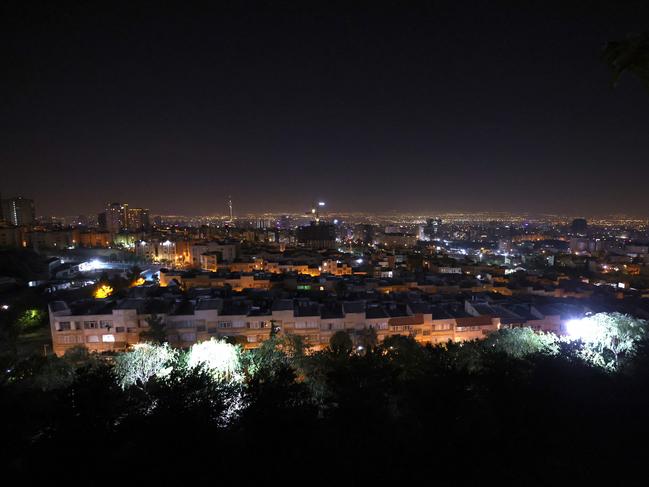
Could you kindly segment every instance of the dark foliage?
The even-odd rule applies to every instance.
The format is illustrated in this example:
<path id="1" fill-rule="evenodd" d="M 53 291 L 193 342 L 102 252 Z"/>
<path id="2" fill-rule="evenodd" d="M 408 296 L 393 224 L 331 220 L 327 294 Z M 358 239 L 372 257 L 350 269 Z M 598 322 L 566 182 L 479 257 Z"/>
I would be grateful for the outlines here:
<path id="1" fill-rule="evenodd" d="M 26 480 L 44 479 L 74 463 L 74 480 L 97 479 L 98 471 L 144 476 L 148 481 L 196 478 L 215 483 L 228 477 L 269 482 L 281 477 L 283 483 L 343 482 L 347 484 L 427 482 L 434 483 L 451 476 L 456 482 L 487 482 L 492 479 L 501 484 L 581 484 L 612 479 L 621 484 L 644 472 L 648 424 L 645 418 L 649 400 L 649 342 L 639 342 L 637 355 L 621 372 L 608 372 L 584 362 L 577 353 L 579 346 L 563 344 L 558 354 L 530 353 L 519 358 L 492 345 L 473 343 L 443 347 L 421 347 L 410 337 L 393 337 L 362 354 L 324 351 L 296 358 L 265 360 L 261 370 L 238 385 L 218 383 L 202 370 L 175 369 L 169 376 L 123 390 L 117 386 L 109 363 L 80 356 L 24 362 L 3 380 L 1 399 L 5 419 L 1 425 L 2 455 L 10 473 Z M 229 414 L 235 397 L 238 414 Z M 38 378 L 47 374 L 54 378 L 46 381 Z"/>

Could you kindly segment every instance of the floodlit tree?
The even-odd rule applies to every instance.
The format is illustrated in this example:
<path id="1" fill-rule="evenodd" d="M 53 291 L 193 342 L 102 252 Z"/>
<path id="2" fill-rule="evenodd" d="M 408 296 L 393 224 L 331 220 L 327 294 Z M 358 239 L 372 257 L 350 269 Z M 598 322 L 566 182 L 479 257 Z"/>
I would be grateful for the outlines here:
<path id="1" fill-rule="evenodd" d="M 171 370 L 173 362 L 177 356 L 177 352 L 167 344 L 160 345 L 148 343 L 140 343 L 133 346 L 132 350 L 118 355 L 115 360 L 114 372 L 121 387 L 126 388 L 133 385 L 144 385 L 151 377 L 155 376 L 159 377 L 167 375 Z"/>
<path id="2" fill-rule="evenodd" d="M 155 314 L 151 314 L 146 320 L 147 324 L 149 325 L 149 329 L 141 333 L 140 336 L 143 340 L 148 341 L 155 343 L 161 344 L 165 343 L 167 338 L 166 327 L 163 318 Z"/>
<path id="3" fill-rule="evenodd" d="M 623 361 L 635 353 L 637 343 L 647 335 L 647 322 L 631 316 L 619 313 L 599 313 L 568 323 L 568 332 L 575 338 L 581 339 L 584 344 L 581 354 L 587 361 L 610 370 L 616 370 Z"/>
<path id="4" fill-rule="evenodd" d="M 532 354 L 539 353 L 554 354 L 558 353 L 557 339 L 556 335 L 543 333 L 538 333 L 528 327 L 523 328 L 503 329 L 491 334 L 482 342 L 482 346 L 487 350 L 493 350 L 499 352 L 503 352 L 515 358 L 520 358 Z"/>
<path id="5" fill-rule="evenodd" d="M 193 368 L 203 368 L 215 378 L 222 381 L 231 382 L 237 382 L 241 381 L 243 376 L 242 372 L 241 353 L 240 347 L 231 344 L 224 341 L 212 339 L 194 344 L 190 349 L 187 362 L 188 367 Z"/>
<path id="6" fill-rule="evenodd" d="M 331 336 L 329 346 L 333 353 L 340 356 L 346 356 L 350 354 L 352 350 L 353 346 L 353 342 L 351 338 L 347 332 L 343 330 L 339 330 Z"/>

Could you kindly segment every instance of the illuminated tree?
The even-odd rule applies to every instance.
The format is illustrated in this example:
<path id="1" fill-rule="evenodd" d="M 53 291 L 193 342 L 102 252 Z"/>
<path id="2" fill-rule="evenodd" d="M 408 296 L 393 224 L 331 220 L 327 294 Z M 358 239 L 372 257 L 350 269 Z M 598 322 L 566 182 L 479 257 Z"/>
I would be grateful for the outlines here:
<path id="1" fill-rule="evenodd" d="M 594 315 L 585 317 L 579 320 L 574 320 L 568 323 L 568 331 L 573 338 L 579 339 L 583 342 L 582 357 L 594 364 L 610 370 L 616 370 L 625 359 L 633 355 L 636 350 L 636 344 L 646 336 L 647 326 L 646 322 L 621 313 L 599 313 Z"/>
<path id="2" fill-rule="evenodd" d="M 518 358 L 537 353 L 554 354 L 558 353 L 557 339 L 556 335 L 543 333 L 537 333 L 529 327 L 524 328 L 502 329 L 495 333 L 491 333 L 481 344 L 486 350 L 493 350 L 497 352 L 503 352 L 513 357 Z"/>
<path id="3" fill-rule="evenodd" d="M 43 321 L 45 317 L 45 313 L 39 309 L 27 309 L 18 317 L 17 323 L 22 330 L 38 327 Z"/>
<path id="4" fill-rule="evenodd" d="M 197 343 L 191 347 L 188 355 L 187 364 L 189 368 L 203 368 L 215 378 L 222 381 L 231 382 L 237 382 L 242 380 L 241 348 L 239 347 L 213 338 L 208 341 Z"/>
<path id="5" fill-rule="evenodd" d="M 155 376 L 160 377 L 168 374 L 171 370 L 173 362 L 177 357 L 177 352 L 171 348 L 168 344 L 159 345 L 146 343 L 140 343 L 133 346 L 132 350 L 118 355 L 115 360 L 114 372 L 121 387 L 126 388 L 133 385 L 144 385 L 150 378 Z"/>

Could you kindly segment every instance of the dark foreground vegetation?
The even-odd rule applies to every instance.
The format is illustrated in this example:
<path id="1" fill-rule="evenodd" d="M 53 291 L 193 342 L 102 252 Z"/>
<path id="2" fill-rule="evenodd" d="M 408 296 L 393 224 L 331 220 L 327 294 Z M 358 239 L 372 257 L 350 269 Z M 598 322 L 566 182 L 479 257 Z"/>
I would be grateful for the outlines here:
<path id="1" fill-rule="evenodd" d="M 371 335 L 358 350 L 344 333 L 337 334 L 328 351 L 308 354 L 295 336 L 274 337 L 257 350 L 244 352 L 226 342 L 210 342 L 200 350 L 176 352 L 161 344 L 142 345 L 128 354 L 108 358 L 88 355 L 83 349 L 74 350 L 62 358 L 34 356 L 4 366 L 0 394 L 4 414 L 0 432 L 4 473 L 26 481 L 43 479 L 90 485 L 107 482 L 121 483 L 142 475 L 150 482 L 197 479 L 214 486 L 234 478 L 277 484 L 337 482 L 348 485 L 387 482 L 402 486 L 414 480 L 434 485 L 453 479 L 453 483 L 564 484 L 609 481 L 615 485 L 646 476 L 649 424 L 649 342 L 638 332 L 623 350 L 618 337 L 603 347 L 534 334 L 528 329 L 503 330 L 483 341 L 424 348 L 408 337 L 393 337 L 376 346 Z"/>

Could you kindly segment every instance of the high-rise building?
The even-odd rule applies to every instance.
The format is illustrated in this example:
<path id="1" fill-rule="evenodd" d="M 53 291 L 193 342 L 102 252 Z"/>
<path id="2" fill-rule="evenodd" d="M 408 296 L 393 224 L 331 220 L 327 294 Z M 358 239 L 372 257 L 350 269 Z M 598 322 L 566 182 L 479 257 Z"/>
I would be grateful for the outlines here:
<path id="1" fill-rule="evenodd" d="M 137 208 L 128 208 L 126 204 L 124 212 L 125 214 L 125 222 L 126 224 L 124 229 L 131 231 L 144 231 L 148 230 L 150 226 L 149 213 L 149 209 Z"/>
<path id="2" fill-rule="evenodd" d="M 115 202 L 107 205 L 106 210 L 98 215 L 98 219 L 100 227 L 114 234 L 124 231 L 144 231 L 150 228 L 149 210 L 142 208 L 129 208 L 128 204 Z"/>
<path id="3" fill-rule="evenodd" d="M 302 226 L 298 228 L 296 233 L 299 244 L 305 247 L 315 249 L 332 249 L 336 247 L 336 234 L 335 225 L 323 222 L 317 222 L 313 221 L 309 226 Z"/>
<path id="4" fill-rule="evenodd" d="M 108 204 L 105 213 L 105 229 L 111 233 L 118 233 L 125 225 L 125 217 L 124 212 L 125 206 L 117 202 L 112 203 Z"/>
<path id="5" fill-rule="evenodd" d="M 35 219 L 35 211 L 34 200 L 25 198 L 18 196 L 19 197 L 10 198 L 2 200 L 2 214 L 5 221 L 16 226 L 28 226 L 34 223 Z"/>
<path id="6" fill-rule="evenodd" d="M 583 218 L 577 218 L 572 221 L 571 227 L 571 231 L 573 234 L 582 235 L 586 235 L 588 229 L 587 220 Z"/>
<path id="7" fill-rule="evenodd" d="M 431 240 L 437 237 L 442 223 L 442 220 L 438 218 L 428 218 L 427 221 L 426 226 L 424 230 L 425 235 L 429 237 Z"/>

